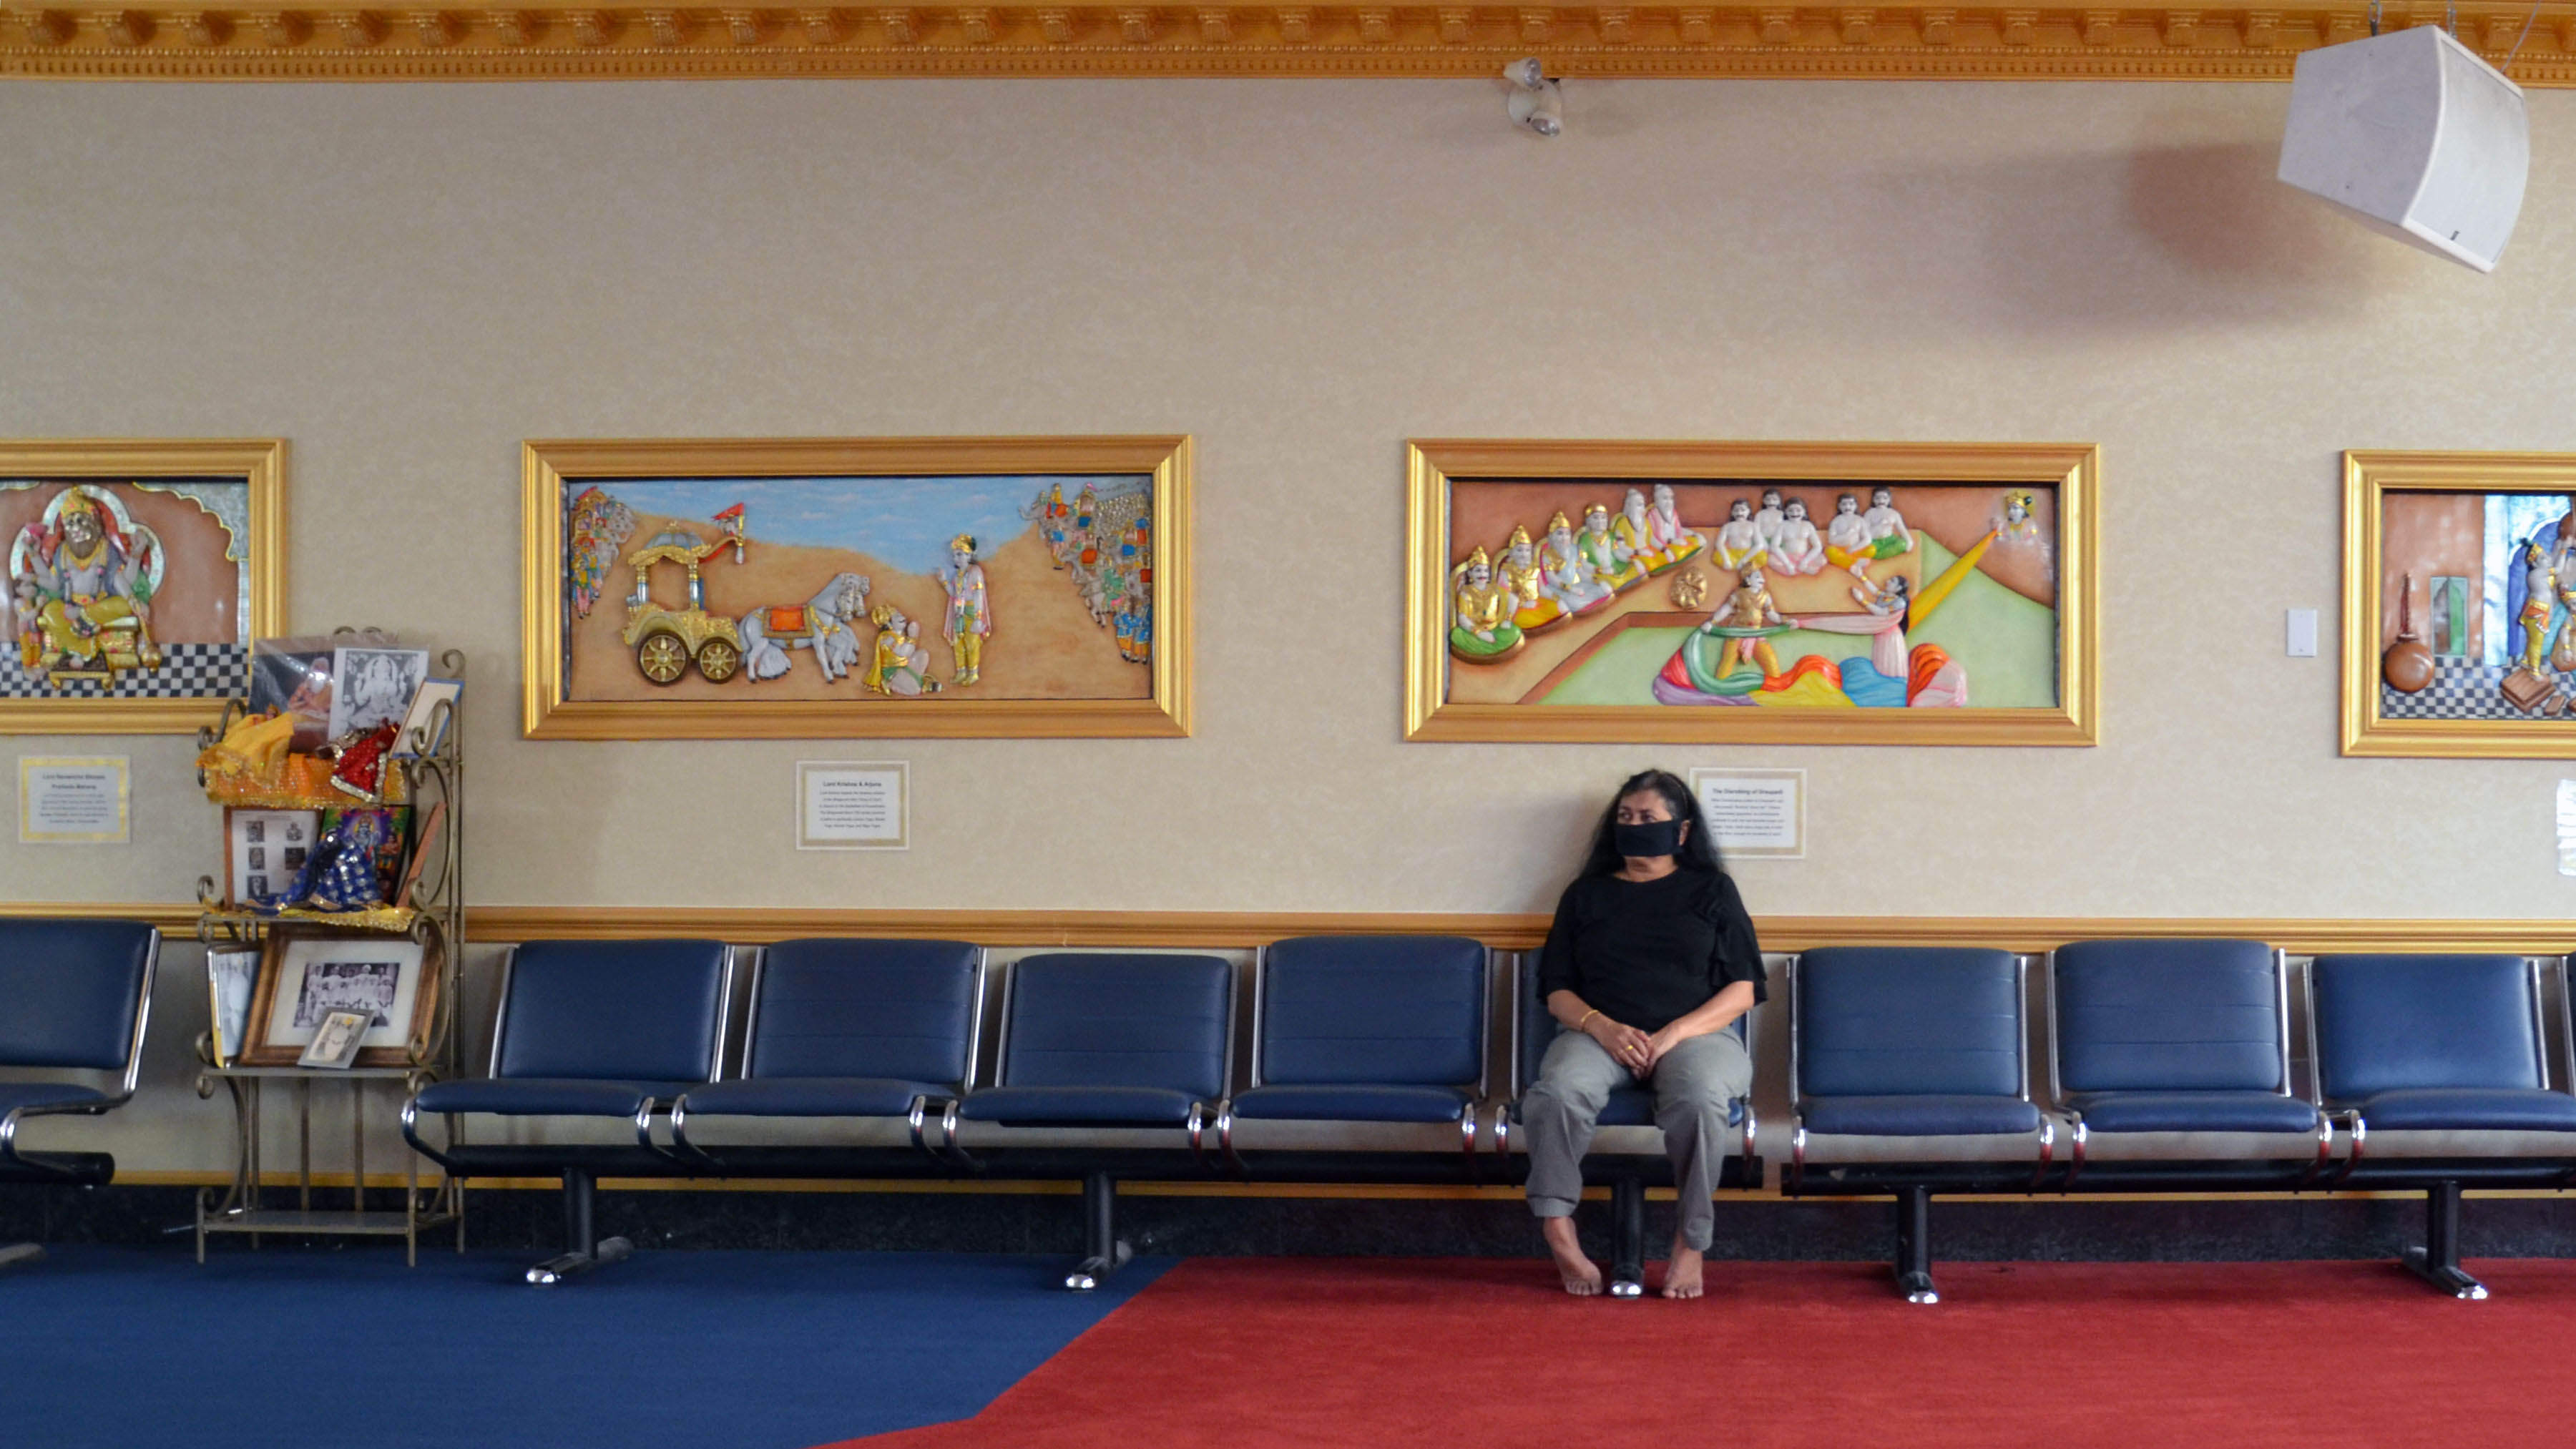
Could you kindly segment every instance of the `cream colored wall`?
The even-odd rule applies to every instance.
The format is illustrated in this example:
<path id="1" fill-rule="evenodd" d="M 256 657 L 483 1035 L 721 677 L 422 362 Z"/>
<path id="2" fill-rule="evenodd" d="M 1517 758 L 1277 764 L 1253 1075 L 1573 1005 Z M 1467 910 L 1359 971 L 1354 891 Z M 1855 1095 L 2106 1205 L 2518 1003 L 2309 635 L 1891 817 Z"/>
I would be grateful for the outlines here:
<path id="1" fill-rule="evenodd" d="M 1645 764 L 1804 766 L 1813 792 L 1809 858 L 1739 869 L 1756 913 L 2544 917 L 2576 910 L 2576 883 L 2553 873 L 2551 794 L 2565 764 L 2338 759 L 2333 659 L 2343 447 L 2576 449 L 2565 389 L 2576 288 L 2576 97 L 2535 93 L 2531 199 L 2500 273 L 2483 278 L 2363 232 L 2271 180 L 2285 86 L 1583 82 L 1569 88 L 1567 136 L 1545 144 L 1505 125 L 1497 83 L 968 82 L 195 87 L 9 83 L 0 109 L 0 434 L 289 437 L 290 617 L 299 627 L 366 621 L 469 652 L 470 896 L 483 903 L 1468 911 L 1545 909 L 1609 785 Z M 2078 751 L 1404 745 L 1399 739 L 1404 439 L 1431 435 L 2086 440 L 2105 446 L 2102 746 Z M 1198 436 L 1198 730 L 1189 741 L 537 744 L 518 740 L 518 443 L 524 437 L 1119 432 Z M 0 900 L 178 900 L 219 855 L 181 740 L 15 738 L 10 754 L 108 750 L 136 760 L 134 845 L 0 850 Z M 790 841 L 793 760 L 910 759 L 916 846 L 907 854 L 797 854 Z M 2320 609 L 2328 658 L 2282 658 L 2282 610 Z M 143 1167 L 216 1160 L 179 1138 L 191 1098 Z M 185 1087 L 174 1034 L 153 1073 L 165 1098 Z"/>

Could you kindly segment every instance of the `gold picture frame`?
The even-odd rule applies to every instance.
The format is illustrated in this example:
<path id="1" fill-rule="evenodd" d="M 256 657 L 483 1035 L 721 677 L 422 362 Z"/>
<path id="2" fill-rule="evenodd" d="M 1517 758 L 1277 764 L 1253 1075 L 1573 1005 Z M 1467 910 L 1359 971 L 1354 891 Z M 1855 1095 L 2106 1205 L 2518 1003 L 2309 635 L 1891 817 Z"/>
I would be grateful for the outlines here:
<path id="1" fill-rule="evenodd" d="M 0 506 L 21 493 L 53 502 L 63 483 L 100 489 L 139 509 L 124 493 L 169 495 L 170 485 L 239 485 L 241 498 L 219 497 L 220 515 L 201 494 L 193 510 L 214 522 L 189 531 L 213 543 L 174 538 L 167 547 L 182 556 L 210 546 L 224 551 L 234 585 L 194 607 L 166 581 L 155 607 L 171 623 L 170 610 L 204 613 L 198 633 L 215 633 L 228 621 L 233 640 L 172 639 L 151 644 L 164 661 L 149 670 L 108 665 L 103 680 L 92 680 L 74 663 L 26 668 L 21 641 L 31 637 L 39 661 L 47 648 L 41 626 L 25 627 L 15 614 L 15 579 L 0 578 L 0 696 L 0 734 L 184 734 L 220 721 L 226 700 L 242 693 L 247 675 L 222 663 L 226 651 L 237 650 L 245 662 L 252 640 L 284 632 L 284 439 L 185 440 L 181 439 L 0 440 Z M 23 509 L 0 507 L 0 561 L 19 553 Z"/>
<path id="2" fill-rule="evenodd" d="M 2341 753 L 2345 756 L 2439 758 L 2576 758 L 2576 671 L 2557 668 L 2557 659 L 2576 661 L 2576 611 L 2568 607 L 2576 582 L 2576 454 L 2360 450 L 2344 453 L 2345 539 L 2342 585 Z M 2529 592 L 2516 556 L 2542 533 L 2552 541 L 2550 609 L 2539 619 L 2541 668 L 2524 668 L 2529 634 L 2520 605 Z M 2555 545 L 2560 524 L 2568 527 L 2564 549 Z"/>
<path id="3" fill-rule="evenodd" d="M 1178 737 L 1190 734 L 1192 439 L 1185 435 L 1144 436 L 635 440 L 531 440 L 523 447 L 523 734 L 539 739 Z M 1104 615 L 1086 593 L 1092 624 L 1119 642 L 1113 660 L 1141 666 L 1148 681 L 1136 697 L 974 697 L 965 656 L 946 660 L 941 614 L 906 613 L 921 642 L 909 697 L 864 687 L 855 668 L 830 698 L 758 697 L 761 676 L 708 675 L 704 663 L 668 697 L 582 697 L 567 636 L 591 616 L 576 609 L 572 505 L 590 485 L 673 481 L 711 485 L 742 481 L 1039 481 L 1090 477 L 1137 479 L 1146 493 L 1142 558 L 1151 576 L 1118 574 L 1145 617 L 1130 655 L 1126 630 L 1135 620 Z M 761 546 L 760 520 L 736 512 L 738 533 L 716 537 L 707 568 Z M 1009 609 L 992 603 L 997 656 L 1010 639 Z M 785 669 L 822 671 L 819 651 L 785 656 Z M 627 567 L 645 568 L 619 546 L 614 589 L 625 589 Z M 604 601 L 595 558 L 586 577 L 594 614 Z M 1010 541 L 1038 534 L 1041 556 L 1051 548 L 1045 516 Z M 661 602 L 627 609 L 630 630 Z M 696 613 L 719 620 L 711 590 Z M 861 638 L 884 632 L 853 616 Z M 1058 557 L 1059 576 L 1086 577 Z M 611 690 L 649 694 L 614 678 Z M 1109 578 L 1101 563 L 1089 577 Z"/>
<path id="4" fill-rule="evenodd" d="M 1405 738 L 1414 741 L 1737 743 L 2092 746 L 2099 741 L 2098 558 L 2100 449 L 2092 444 L 1693 442 L 1431 439 L 1409 444 Z M 1786 707 L 1703 709 L 1653 703 L 1540 703 L 1529 694 L 1505 701 L 1451 699 L 1459 663 L 1452 642 L 1454 570 L 1466 568 L 1467 550 L 1502 544 L 1503 538 L 1452 538 L 1453 494 L 1462 485 L 1556 485 L 1577 501 L 1591 492 L 1614 504 L 1623 489 L 1723 483 L 1758 492 L 1770 485 L 1839 502 L 1838 490 L 1961 488 L 1978 491 L 1979 506 L 2020 496 L 2015 538 L 2027 535 L 2032 497 L 2049 516 L 2040 569 L 2051 580 L 2053 621 L 2023 614 L 2024 653 L 2053 650 L 2053 703 L 2033 706 L 1929 708 Z M 1634 617 L 1687 637 L 1689 620 L 1732 596 L 1728 592 L 1686 593 L 1677 578 L 1644 585 L 1669 599 L 1673 612 Z M 1705 568 L 1720 558 L 1715 533 L 1692 535 L 1702 542 L 1700 586 L 1740 584 L 1741 574 Z M 1554 691 L 1564 670 L 1584 668 L 1585 643 L 1540 685 Z M 1978 571 L 1979 549 L 1962 544 L 1950 570 Z M 1605 637 L 1632 617 L 1607 614 L 1595 637 Z M 1855 577 L 1830 581 L 1869 587 L 1867 555 Z M 1912 624 L 1903 595 L 1890 593 L 1896 618 Z M 1900 678 L 1894 703 L 1921 702 Z"/>

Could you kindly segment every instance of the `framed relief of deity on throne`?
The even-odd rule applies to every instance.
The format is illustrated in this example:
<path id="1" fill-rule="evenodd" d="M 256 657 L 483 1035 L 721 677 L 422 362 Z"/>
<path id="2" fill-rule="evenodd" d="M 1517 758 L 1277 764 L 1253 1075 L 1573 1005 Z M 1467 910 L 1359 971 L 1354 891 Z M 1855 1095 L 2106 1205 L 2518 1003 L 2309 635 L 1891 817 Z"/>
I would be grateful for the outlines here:
<path id="1" fill-rule="evenodd" d="M 2342 753 L 2348 756 L 2566 758 L 2576 754 L 2576 454 L 2358 451 L 2345 454 L 2346 532 L 2343 586 Z"/>
<path id="2" fill-rule="evenodd" d="M 220 718 L 225 701 L 244 692 L 251 641 L 280 632 L 284 442 L 276 440 L 215 441 L 0 441 L 0 556 L 5 556 L 6 592 L 0 595 L 0 731 L 23 733 L 147 733 L 191 731 Z"/>
<path id="3" fill-rule="evenodd" d="M 1189 733 L 1188 437 L 534 441 L 525 445 L 524 732 L 531 738 L 715 738 L 1147 736 Z"/>
<path id="4" fill-rule="evenodd" d="M 1419 441 L 1410 446 L 1406 727 L 1408 740 L 2092 745 L 2098 733 L 2096 578 L 2098 449 L 2089 445 Z"/>

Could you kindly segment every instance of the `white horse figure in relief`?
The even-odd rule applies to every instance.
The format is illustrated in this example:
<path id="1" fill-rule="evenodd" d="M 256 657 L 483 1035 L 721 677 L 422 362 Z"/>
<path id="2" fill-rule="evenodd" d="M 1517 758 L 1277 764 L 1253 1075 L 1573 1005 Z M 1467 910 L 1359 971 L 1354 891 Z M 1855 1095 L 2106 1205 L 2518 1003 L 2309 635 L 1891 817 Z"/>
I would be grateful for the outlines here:
<path id="1" fill-rule="evenodd" d="M 865 613 L 870 582 L 865 576 L 847 571 L 837 574 L 804 605 L 756 608 L 739 619 L 745 673 L 756 682 L 786 675 L 791 666 L 790 649 L 811 649 L 826 682 L 837 680 L 854 670 L 861 656 L 861 643 L 852 622 Z"/>

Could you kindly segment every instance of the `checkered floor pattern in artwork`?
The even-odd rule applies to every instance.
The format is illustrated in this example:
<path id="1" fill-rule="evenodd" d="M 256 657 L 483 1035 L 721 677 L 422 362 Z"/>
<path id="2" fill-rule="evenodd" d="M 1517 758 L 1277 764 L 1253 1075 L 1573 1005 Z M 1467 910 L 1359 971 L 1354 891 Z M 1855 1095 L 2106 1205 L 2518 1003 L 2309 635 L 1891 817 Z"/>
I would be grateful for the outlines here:
<path id="1" fill-rule="evenodd" d="M 2513 707 L 2500 693 L 2501 682 L 2512 666 L 2468 665 L 2445 661 L 2438 663 L 2435 682 L 2412 696 L 2381 685 L 2380 716 L 2387 720 L 2524 720 L 2549 718 L 2537 713 L 2527 714 Z M 2576 677 L 2556 677 L 2561 686 L 2576 692 Z M 2576 732 L 2576 713 L 2557 716 L 2571 721 L 2571 732 Z"/>
<path id="2" fill-rule="evenodd" d="M 14 648 L 0 659 L 0 699 L 221 699 L 242 693 L 246 686 L 247 647 L 237 644 L 209 643 L 164 644 L 164 661 L 159 669 L 122 672 L 109 686 L 86 680 L 68 680 L 58 687 L 24 669 Z"/>

